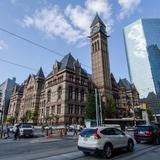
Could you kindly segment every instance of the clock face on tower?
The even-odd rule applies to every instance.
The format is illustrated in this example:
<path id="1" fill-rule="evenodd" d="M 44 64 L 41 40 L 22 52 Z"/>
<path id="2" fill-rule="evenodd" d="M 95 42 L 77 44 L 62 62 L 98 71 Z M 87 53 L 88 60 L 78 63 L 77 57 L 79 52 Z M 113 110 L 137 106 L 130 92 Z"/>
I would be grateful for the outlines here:
<path id="1" fill-rule="evenodd" d="M 94 33 L 98 31 L 98 27 L 97 26 L 94 26 L 93 28 L 92 26 L 91 33 Z"/>
<path id="2" fill-rule="evenodd" d="M 106 28 L 103 26 L 101 26 L 100 29 L 101 32 L 106 33 Z"/>

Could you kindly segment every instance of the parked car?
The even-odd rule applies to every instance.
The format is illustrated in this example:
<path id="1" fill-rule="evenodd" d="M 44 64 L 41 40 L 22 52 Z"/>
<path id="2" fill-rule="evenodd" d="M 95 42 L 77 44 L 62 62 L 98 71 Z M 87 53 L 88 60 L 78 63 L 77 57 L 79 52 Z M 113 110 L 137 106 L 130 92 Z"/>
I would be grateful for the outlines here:
<path id="1" fill-rule="evenodd" d="M 78 142 L 78 149 L 82 151 L 85 154 L 99 152 L 103 153 L 104 157 L 107 158 L 111 158 L 113 151 L 114 150 L 120 148 L 126 148 L 127 150 L 132 152 L 134 149 L 134 142 L 133 138 L 129 135 L 125 133 L 121 130 L 117 128 L 113 127 L 94 127 L 92 128 L 87 128 L 81 131 L 79 135 Z"/>
<path id="2" fill-rule="evenodd" d="M 154 125 L 158 127 L 160 130 L 160 123 L 155 123 Z"/>
<path id="3" fill-rule="evenodd" d="M 20 131 L 20 136 L 28 136 L 32 137 L 33 135 L 33 126 L 31 124 L 27 123 L 21 123 L 19 127 Z"/>
<path id="4" fill-rule="evenodd" d="M 135 127 L 126 127 L 125 129 L 125 133 L 130 134 L 128 135 L 134 136 L 134 133 Z"/>
<path id="5" fill-rule="evenodd" d="M 137 143 L 140 143 L 142 141 L 152 142 L 156 144 L 160 144 L 160 128 L 159 128 L 155 125 L 140 125 L 136 127 L 134 131 L 134 136 Z"/>

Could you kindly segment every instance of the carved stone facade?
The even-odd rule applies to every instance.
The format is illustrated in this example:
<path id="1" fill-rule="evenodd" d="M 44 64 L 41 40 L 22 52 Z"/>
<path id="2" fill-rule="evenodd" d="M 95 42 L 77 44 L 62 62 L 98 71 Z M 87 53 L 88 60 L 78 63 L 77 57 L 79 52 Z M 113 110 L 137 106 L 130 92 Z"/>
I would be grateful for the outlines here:
<path id="1" fill-rule="evenodd" d="M 84 115 L 85 107 L 86 95 L 91 88 L 92 86 L 88 75 L 85 71 L 81 66 L 79 62 L 73 58 L 71 54 L 67 54 L 61 61 L 56 63 L 53 67 L 53 69 L 46 79 L 45 86 L 42 92 L 41 91 L 41 96 L 39 112 L 39 124 L 47 122 L 52 124 L 53 125 L 58 124 L 62 124 L 83 123 L 84 121 Z"/>
<path id="2" fill-rule="evenodd" d="M 38 117 L 39 108 L 40 98 L 41 92 L 44 86 L 45 80 L 45 78 L 41 67 L 40 69 L 36 75 L 29 75 L 29 76 L 25 82 L 23 83 L 24 87 L 23 95 L 22 98 L 20 106 L 19 114 L 18 119 L 19 121 L 24 118 L 24 117 L 28 110 L 29 111 L 33 114 L 34 114 L 34 119 L 35 123 L 37 123 Z M 33 120 L 32 121 L 33 123 Z"/>

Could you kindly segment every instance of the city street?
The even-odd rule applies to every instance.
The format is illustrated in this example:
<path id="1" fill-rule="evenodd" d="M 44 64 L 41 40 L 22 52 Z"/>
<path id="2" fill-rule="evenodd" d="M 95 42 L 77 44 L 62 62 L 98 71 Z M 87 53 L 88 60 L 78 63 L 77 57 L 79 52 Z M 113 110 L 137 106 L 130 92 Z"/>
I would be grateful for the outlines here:
<path id="1" fill-rule="evenodd" d="M 20 140 L 15 141 L 12 139 L 0 140 L 0 160 L 36 160 L 34 159 L 41 160 L 75 160 L 73 159 L 80 160 L 103 160 L 104 158 L 100 156 L 95 155 L 85 156 L 82 152 L 78 151 L 77 146 L 77 136 L 62 136 L 64 137 L 54 136 L 56 137 L 49 138 L 45 137 L 33 138 L 24 138 Z M 134 153 L 129 153 L 124 150 L 114 152 L 113 160 L 127 160 L 131 159 L 138 160 L 150 160 L 151 158 L 155 160 L 159 158 L 160 154 L 160 147 L 155 145 L 149 144 L 136 144 Z"/>

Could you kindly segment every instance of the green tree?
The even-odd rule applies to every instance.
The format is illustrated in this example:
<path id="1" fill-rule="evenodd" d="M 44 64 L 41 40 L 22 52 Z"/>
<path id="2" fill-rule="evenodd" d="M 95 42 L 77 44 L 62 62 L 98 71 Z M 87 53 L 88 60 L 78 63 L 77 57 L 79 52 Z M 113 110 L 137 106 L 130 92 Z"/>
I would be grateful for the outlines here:
<path id="1" fill-rule="evenodd" d="M 154 120 L 153 111 L 151 109 L 147 109 L 148 117 L 150 122 Z"/>
<path id="2" fill-rule="evenodd" d="M 116 113 L 116 104 L 114 99 L 112 98 L 114 97 L 109 97 L 107 103 L 107 107 L 104 112 L 104 116 L 106 116 L 108 118 L 114 118 Z"/>
<path id="3" fill-rule="evenodd" d="M 12 116 L 7 116 L 7 121 L 9 124 L 13 124 L 14 123 L 14 119 L 16 119 Z"/>
<path id="4" fill-rule="evenodd" d="M 24 115 L 20 118 L 23 123 L 29 122 L 28 121 L 26 115 Z"/>
<path id="5" fill-rule="evenodd" d="M 30 119 L 31 121 L 33 117 L 33 112 L 29 111 L 26 111 L 26 115 L 25 113 L 27 119 L 27 123 Z"/>
<path id="6" fill-rule="evenodd" d="M 137 110 L 136 108 L 135 115 L 136 113 L 136 118 L 142 119 L 142 109 L 138 108 Z"/>
<path id="7" fill-rule="evenodd" d="M 34 111 L 36 112 L 31 112 L 31 120 L 35 123 L 37 123 L 38 113 L 39 112 Z"/>
<path id="8" fill-rule="evenodd" d="M 21 117 L 21 121 L 24 123 L 25 121 L 25 123 L 29 121 L 34 119 L 34 112 L 27 110 L 29 111 L 25 111 L 27 112 L 22 116 L 24 117 Z"/>
<path id="9" fill-rule="evenodd" d="M 93 93 L 88 93 L 86 100 L 85 114 L 85 118 L 88 119 L 96 119 L 96 109 L 95 98 L 95 94 Z"/>

